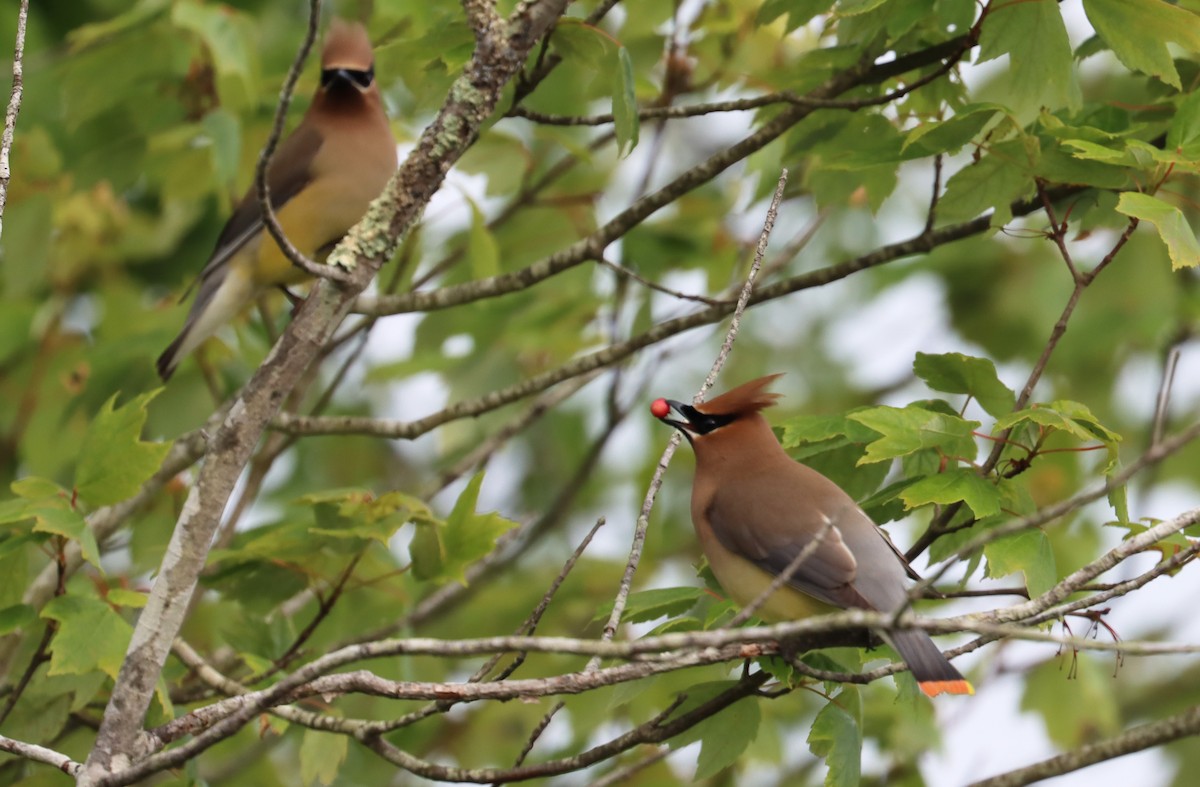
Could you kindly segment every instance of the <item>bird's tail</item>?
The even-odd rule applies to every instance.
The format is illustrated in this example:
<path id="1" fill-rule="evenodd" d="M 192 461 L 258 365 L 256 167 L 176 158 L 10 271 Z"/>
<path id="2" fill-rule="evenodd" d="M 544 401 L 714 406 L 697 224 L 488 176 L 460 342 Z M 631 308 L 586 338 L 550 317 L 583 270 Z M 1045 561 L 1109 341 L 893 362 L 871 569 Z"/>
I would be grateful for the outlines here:
<path id="1" fill-rule="evenodd" d="M 918 629 L 890 631 L 887 638 L 906 663 L 925 694 L 932 697 L 941 693 L 962 694 L 974 694 L 974 688 L 945 657 L 934 642 L 926 632 Z"/>
<path id="2" fill-rule="evenodd" d="M 180 352 L 182 346 L 189 332 L 188 325 L 178 336 L 164 351 L 157 359 L 155 363 L 158 374 L 164 383 L 168 381 L 173 374 L 184 354 Z"/>
<path id="3" fill-rule="evenodd" d="M 197 293 L 184 326 L 179 335 L 156 360 L 156 367 L 163 382 L 169 379 L 178 365 L 185 357 L 218 331 L 220 327 L 234 319 L 255 298 L 256 288 L 246 265 L 227 264 L 220 269 L 202 278 Z"/>

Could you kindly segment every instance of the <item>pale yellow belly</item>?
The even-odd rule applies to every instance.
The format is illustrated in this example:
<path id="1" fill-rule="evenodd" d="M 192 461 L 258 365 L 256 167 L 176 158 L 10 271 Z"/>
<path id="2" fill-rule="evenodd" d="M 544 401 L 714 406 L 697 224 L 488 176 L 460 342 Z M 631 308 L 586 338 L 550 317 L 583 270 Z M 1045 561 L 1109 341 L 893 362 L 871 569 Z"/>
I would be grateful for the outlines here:
<path id="1" fill-rule="evenodd" d="M 714 575 L 733 601 L 743 607 L 747 606 L 769 587 L 774 577 L 751 562 L 721 548 L 714 550 L 706 550 Z M 771 622 L 783 622 L 836 611 L 838 608 L 789 587 L 785 586 L 773 593 L 755 613 L 759 617 Z"/>
<path id="2" fill-rule="evenodd" d="M 309 186 L 282 207 L 277 216 L 286 236 L 293 246 L 310 259 L 315 259 L 319 250 L 332 240 L 339 238 L 347 232 L 365 211 L 365 205 L 348 206 L 339 201 L 334 185 L 321 182 Z M 253 262 L 253 280 L 260 286 L 297 283 L 309 279 L 305 272 L 290 261 L 264 228 Z"/>

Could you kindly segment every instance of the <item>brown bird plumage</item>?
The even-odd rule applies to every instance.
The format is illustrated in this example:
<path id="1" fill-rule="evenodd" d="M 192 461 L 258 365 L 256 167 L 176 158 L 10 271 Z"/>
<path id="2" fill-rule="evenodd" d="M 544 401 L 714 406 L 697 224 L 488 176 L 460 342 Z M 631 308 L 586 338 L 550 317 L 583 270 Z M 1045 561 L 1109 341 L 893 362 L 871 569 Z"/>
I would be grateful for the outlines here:
<path id="1" fill-rule="evenodd" d="M 791 459 L 783 450 L 760 411 L 772 405 L 779 396 L 765 390 L 778 374 L 745 383 L 712 400 L 695 406 L 659 398 L 650 407 L 655 417 L 680 430 L 693 446 L 696 462 L 691 509 L 696 534 L 717 580 L 735 601 L 745 607 L 767 589 L 774 578 L 785 571 L 803 549 L 824 532 L 820 542 L 781 589 L 772 594 L 758 612 L 768 620 L 789 620 L 848 607 L 893 612 L 907 603 L 905 580 L 911 570 L 883 533 L 842 489 L 819 473 Z M 969 682 L 950 664 L 924 630 L 889 631 L 887 639 L 902 656 L 927 695 L 974 692 Z M 682 419 L 669 418 L 672 410 Z"/>
<path id="2" fill-rule="evenodd" d="M 295 130 L 280 145 L 266 174 L 272 205 L 288 240 L 309 258 L 323 259 L 354 224 L 362 218 L 371 200 L 379 195 L 397 167 L 396 146 L 374 77 L 373 54 L 365 29 L 359 24 L 333 21 L 322 55 L 321 83 L 308 110 Z M 164 381 L 170 377 L 180 361 L 269 288 L 302 281 L 307 275 L 288 260 L 271 237 L 265 234 L 256 192 L 252 185 L 238 204 L 219 237 L 212 255 L 199 277 L 197 295 L 181 333 L 158 359 L 157 370 Z"/>

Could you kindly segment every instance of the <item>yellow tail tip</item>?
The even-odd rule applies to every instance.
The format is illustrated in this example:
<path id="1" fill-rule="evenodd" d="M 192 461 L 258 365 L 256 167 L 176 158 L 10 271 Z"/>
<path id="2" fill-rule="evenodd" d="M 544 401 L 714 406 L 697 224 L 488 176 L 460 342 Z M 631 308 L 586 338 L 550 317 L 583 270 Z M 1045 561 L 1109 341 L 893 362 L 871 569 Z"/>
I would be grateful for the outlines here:
<path id="1" fill-rule="evenodd" d="M 928 681 L 924 681 L 919 684 L 922 691 L 929 697 L 934 697 L 942 693 L 972 695 L 974 694 L 974 689 L 971 683 L 966 680 L 960 679 L 958 680 Z"/>

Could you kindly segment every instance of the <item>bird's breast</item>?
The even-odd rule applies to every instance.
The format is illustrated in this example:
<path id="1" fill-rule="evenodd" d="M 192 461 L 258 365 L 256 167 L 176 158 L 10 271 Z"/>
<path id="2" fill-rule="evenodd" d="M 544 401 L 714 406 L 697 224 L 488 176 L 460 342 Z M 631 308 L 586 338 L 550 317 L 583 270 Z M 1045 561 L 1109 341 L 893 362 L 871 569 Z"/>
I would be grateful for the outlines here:
<path id="1" fill-rule="evenodd" d="M 310 259 L 317 258 L 320 252 L 341 239 L 364 215 L 371 201 L 380 194 L 395 170 L 395 156 L 394 147 L 351 155 L 342 146 L 323 149 L 313 164 L 314 179 L 278 211 L 279 222 L 292 245 Z M 254 269 L 256 282 L 263 285 L 288 284 L 303 281 L 308 277 L 302 270 L 292 264 L 275 242 L 264 242 L 259 247 Z"/>
<path id="2" fill-rule="evenodd" d="M 775 577 L 747 559 L 725 548 L 707 525 L 696 522 L 696 530 L 699 541 L 716 579 L 732 600 L 741 607 L 749 605 L 768 589 Z M 759 617 L 771 622 L 789 621 L 835 611 L 839 609 L 786 585 L 774 592 L 755 613 Z"/>

